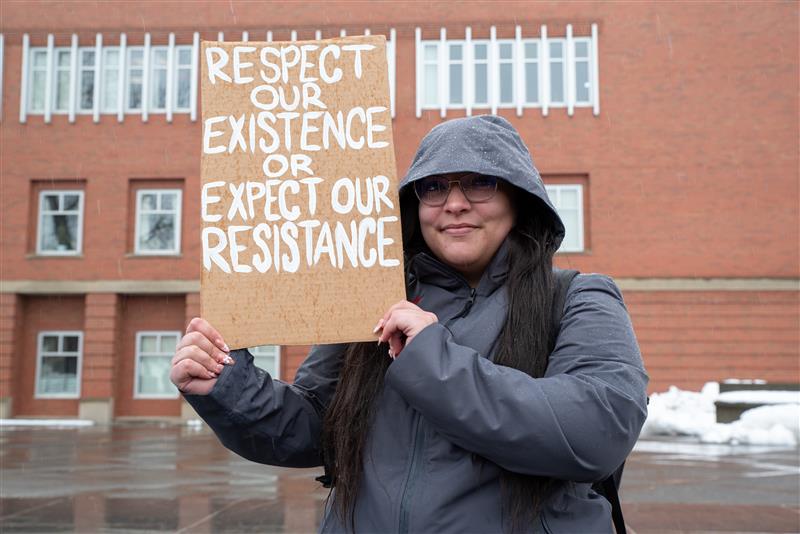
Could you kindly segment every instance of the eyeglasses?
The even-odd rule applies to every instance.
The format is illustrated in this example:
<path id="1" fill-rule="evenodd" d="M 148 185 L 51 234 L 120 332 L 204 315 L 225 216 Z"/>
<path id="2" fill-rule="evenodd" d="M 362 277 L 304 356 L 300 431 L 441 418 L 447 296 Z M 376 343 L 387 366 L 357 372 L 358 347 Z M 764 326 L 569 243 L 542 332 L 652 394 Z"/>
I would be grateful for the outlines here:
<path id="1" fill-rule="evenodd" d="M 458 183 L 466 199 L 471 202 L 485 202 L 491 199 L 497 191 L 498 181 L 496 177 L 474 173 L 465 175 L 457 179 L 450 179 L 444 176 L 431 176 L 423 178 L 414 182 L 414 190 L 418 198 L 423 204 L 433 207 L 441 206 L 445 204 L 449 195 L 452 183 Z"/>

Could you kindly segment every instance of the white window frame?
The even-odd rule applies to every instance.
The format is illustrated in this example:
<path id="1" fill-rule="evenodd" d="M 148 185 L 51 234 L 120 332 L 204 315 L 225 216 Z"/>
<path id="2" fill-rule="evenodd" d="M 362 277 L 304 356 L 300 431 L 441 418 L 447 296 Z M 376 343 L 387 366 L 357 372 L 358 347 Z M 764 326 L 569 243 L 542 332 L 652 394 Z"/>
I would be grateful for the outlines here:
<path id="1" fill-rule="evenodd" d="M 85 72 L 91 72 L 93 76 L 93 83 L 97 82 L 97 71 L 98 59 L 96 52 L 96 47 L 93 46 L 89 47 L 82 47 L 78 48 L 78 56 L 76 81 L 77 87 L 76 93 L 75 108 L 77 114 L 86 115 L 92 115 L 95 105 L 94 99 L 99 98 L 99 92 L 97 87 L 93 87 L 93 99 L 92 106 L 87 109 L 81 109 L 81 102 L 82 77 Z M 83 66 L 83 57 L 86 52 L 91 52 L 95 54 L 94 63 L 89 67 Z"/>
<path id="2" fill-rule="evenodd" d="M 124 85 L 124 76 L 120 77 L 119 71 L 123 62 L 121 55 L 123 52 L 119 46 L 106 46 L 102 48 L 102 67 L 100 79 L 100 86 L 97 91 L 100 102 L 100 113 L 105 114 L 116 114 L 121 103 L 115 102 L 113 106 L 109 106 L 105 99 L 106 94 L 105 87 L 108 80 L 112 79 L 116 79 L 119 84 L 121 77 Z M 108 60 L 108 56 L 114 52 L 117 54 L 117 61 L 115 65 Z M 116 92 L 115 98 L 119 101 L 119 85 Z"/>
<path id="3" fill-rule="evenodd" d="M 57 190 L 43 190 L 39 192 L 39 207 L 37 219 L 36 254 L 42 256 L 80 256 L 82 252 L 83 219 L 84 209 L 84 191 L 80 189 L 59 189 Z M 66 195 L 79 195 L 77 215 L 78 219 L 77 224 L 76 249 L 72 251 L 44 250 L 42 247 L 43 243 L 43 217 L 47 214 L 63 214 L 63 211 L 57 211 L 45 210 L 44 197 L 47 195 L 59 195 L 59 206 L 63 205 L 63 197 Z M 72 212 L 67 212 L 66 215 L 72 215 Z"/>
<path id="4" fill-rule="evenodd" d="M 136 199 L 134 249 L 135 255 L 160 256 L 168 256 L 179 255 L 181 250 L 181 229 L 182 207 L 182 190 L 177 188 L 165 188 L 163 189 L 138 189 Z M 161 194 L 168 193 L 177 194 L 174 213 L 176 218 L 174 227 L 175 233 L 175 246 L 173 250 L 144 250 L 139 248 L 140 221 L 142 213 L 142 199 L 145 194 L 153 194 L 157 196 L 157 206 L 161 205 Z M 173 211 L 164 210 L 158 207 L 154 210 L 150 210 L 146 213 L 173 213 Z"/>
<path id="5" fill-rule="evenodd" d="M 30 47 L 28 54 L 29 58 L 28 65 L 28 77 L 27 98 L 26 106 L 28 114 L 37 115 L 44 115 L 46 107 L 48 106 L 47 97 L 47 92 L 48 60 L 46 47 Z M 42 97 L 43 107 L 40 109 L 33 109 L 34 87 L 34 73 L 40 72 L 44 75 L 42 91 L 43 95 Z M 45 60 L 43 65 L 37 67 L 35 63 L 34 58 L 37 53 L 43 54 Z"/>
<path id="6" fill-rule="evenodd" d="M 522 66 L 521 73 L 522 81 L 521 79 L 522 95 L 519 95 L 523 102 L 523 107 L 528 108 L 538 108 L 542 106 L 542 82 L 540 73 L 541 49 L 541 39 L 522 39 L 522 55 L 521 62 Z M 537 93 L 538 101 L 527 101 L 527 84 L 526 67 L 530 64 L 535 65 L 537 76 Z M 525 53 L 525 47 L 530 44 L 534 45 L 536 49 L 536 55 L 535 59 L 529 59 Z"/>
<path id="7" fill-rule="evenodd" d="M 472 99 L 471 106 L 474 109 L 491 109 L 492 87 L 491 59 L 492 49 L 490 39 L 472 39 L 471 44 L 472 49 L 471 52 L 472 64 L 470 67 L 472 73 L 471 80 L 472 85 L 470 94 Z M 477 77 L 475 66 L 479 64 L 486 65 L 486 93 L 487 97 L 486 102 L 477 102 L 475 98 L 475 85 Z M 479 46 L 486 46 L 486 59 L 476 59 L 475 49 Z"/>
<path id="8" fill-rule="evenodd" d="M 169 105 L 168 101 L 170 97 L 168 80 L 169 76 L 169 60 L 170 50 L 168 46 L 157 45 L 150 47 L 150 70 L 149 79 L 150 87 L 148 92 L 151 101 L 148 105 L 148 112 L 155 114 L 165 114 Z M 154 100 L 156 96 L 155 91 L 155 75 L 157 71 L 163 71 L 165 79 L 164 94 L 164 107 L 156 107 Z M 164 53 L 164 65 L 157 65 L 155 59 L 159 53 Z"/>
<path id="9" fill-rule="evenodd" d="M 549 107 L 554 108 L 567 108 L 568 94 L 570 88 L 567 82 L 567 70 L 569 67 L 567 60 L 567 39 L 558 37 L 560 38 L 547 38 L 548 54 L 548 60 L 546 66 L 548 73 L 548 83 L 551 85 L 548 87 L 549 101 Z M 560 63 L 562 67 L 561 69 L 562 75 L 563 100 L 557 101 L 553 100 L 552 87 L 552 65 L 556 63 Z M 556 43 L 560 43 L 561 47 L 562 53 L 560 58 L 554 58 L 551 53 L 550 46 Z"/>
<path id="10" fill-rule="evenodd" d="M 192 105 L 192 92 L 193 60 L 192 56 L 193 50 L 193 45 L 181 45 L 174 47 L 174 88 L 172 97 L 173 105 L 173 111 L 177 113 L 190 113 Z M 182 70 L 187 70 L 189 73 L 189 102 L 187 106 L 183 107 L 179 107 L 178 103 L 180 72 Z M 180 64 L 180 51 L 189 51 L 189 62 L 185 64 Z"/>
<path id="11" fill-rule="evenodd" d="M 421 87 L 422 93 L 420 98 L 421 104 L 421 109 L 426 110 L 437 110 L 441 109 L 441 104 L 439 100 L 439 95 L 441 95 L 440 81 L 442 77 L 439 73 L 440 68 L 439 61 L 440 50 L 439 52 L 440 40 L 430 40 L 428 41 L 422 41 L 421 50 L 421 68 L 420 70 L 423 82 Z M 427 86 L 425 85 L 427 81 L 426 76 L 426 67 L 433 64 L 436 68 L 436 89 L 435 93 L 437 97 L 435 102 L 431 103 L 426 103 Z M 426 59 L 425 55 L 426 47 L 432 47 L 436 52 L 434 60 Z"/>
<path id="12" fill-rule="evenodd" d="M 142 354 L 142 339 L 146 336 L 156 336 L 156 347 L 160 349 L 161 339 L 162 336 L 176 336 L 179 342 L 182 334 L 180 331 L 137 331 L 136 336 L 134 376 L 133 399 L 173 399 L 178 398 L 180 394 L 177 388 L 173 384 L 174 393 L 170 394 L 147 394 L 139 393 L 140 377 L 140 363 L 142 358 L 168 358 L 172 357 L 172 353 L 167 354 L 163 353 Z"/>
<path id="13" fill-rule="evenodd" d="M 557 253 L 580 253 L 585 252 L 584 204 L 583 195 L 583 184 L 545 184 L 546 191 L 557 212 L 563 208 L 561 205 L 561 193 L 564 191 L 575 191 L 577 194 L 577 220 L 578 246 L 573 248 L 565 247 L 563 242 Z"/>
<path id="14" fill-rule="evenodd" d="M 516 79 L 515 64 L 518 61 L 516 48 L 514 39 L 498 39 L 495 46 L 496 54 L 495 62 L 497 66 L 497 95 L 496 99 L 498 107 L 503 108 L 514 108 L 516 100 L 516 87 L 517 83 Z M 500 73 L 502 65 L 510 65 L 512 74 L 511 81 L 511 99 L 505 103 L 501 99 L 501 85 L 502 79 Z M 511 59 L 501 59 L 500 49 L 504 45 L 510 46 L 511 52 Z"/>
<path id="15" fill-rule="evenodd" d="M 260 346 L 255 346 L 248 349 L 251 354 L 254 358 L 254 364 L 260 368 L 268 372 L 273 379 L 280 379 L 281 361 L 281 345 L 262 345 Z M 270 357 L 274 357 L 275 363 L 274 374 L 272 370 L 258 366 L 256 360 L 259 356 Z M 263 354 L 267 351 L 274 351 L 274 354 Z"/>
<path id="16" fill-rule="evenodd" d="M 72 51 L 71 47 L 55 47 L 53 51 L 53 58 L 52 67 L 53 71 L 52 80 L 53 85 L 51 95 L 50 109 L 52 114 L 59 115 L 65 115 L 69 114 L 70 102 L 70 87 L 69 78 L 72 74 Z M 58 108 L 57 104 L 59 93 L 59 73 L 66 72 L 68 76 L 66 107 L 62 109 Z M 67 65 L 59 65 L 59 56 L 66 51 L 69 61 Z"/>
<path id="17" fill-rule="evenodd" d="M 40 331 L 37 336 L 37 352 L 35 381 L 34 398 L 41 399 L 73 399 L 80 398 L 81 393 L 82 377 L 83 335 L 83 331 Z M 76 392 L 72 393 L 44 393 L 40 392 L 40 375 L 42 368 L 42 360 L 46 357 L 59 357 L 77 357 L 76 388 Z M 54 353 L 43 354 L 43 340 L 45 336 L 57 336 L 59 339 L 58 343 L 59 349 Z M 77 354 L 71 353 L 60 350 L 63 346 L 63 338 L 67 336 L 78 336 L 78 347 Z"/>
<path id="18" fill-rule="evenodd" d="M 572 44 L 574 48 L 572 55 L 573 61 L 572 65 L 575 96 L 574 107 L 593 107 L 592 97 L 594 89 L 593 88 L 592 49 L 592 41 L 591 37 L 574 37 Z M 587 101 L 578 100 L 577 75 L 577 66 L 579 62 L 584 62 L 587 66 L 587 89 L 589 97 Z M 578 57 L 575 51 L 578 43 L 585 43 L 587 52 L 585 57 Z"/>
<path id="19" fill-rule="evenodd" d="M 518 115 L 524 108 L 541 108 L 545 117 L 549 108 L 589 107 L 594 109 L 594 114 L 598 115 L 597 64 L 597 32 L 593 24 L 592 34 L 573 37 L 548 37 L 543 27 L 541 36 L 522 38 L 521 27 L 514 38 L 492 39 L 476 39 L 472 37 L 471 28 L 467 28 L 467 39 L 422 39 L 420 30 L 416 37 L 417 117 L 421 116 L 421 110 L 467 110 L 468 115 L 474 110 L 518 109 Z M 463 103 L 450 102 L 450 68 L 451 64 L 463 64 Z M 577 66 L 580 62 L 587 64 L 589 100 L 577 100 Z M 500 102 L 500 65 L 511 65 L 511 100 Z M 525 70 L 528 65 L 534 65 L 537 70 L 538 102 L 528 101 Z M 550 66 L 560 64 L 563 100 L 552 101 Z M 425 102 L 426 88 L 429 82 L 426 78 L 426 66 L 435 65 L 437 74 L 435 82 L 438 97 L 436 102 Z M 476 102 L 477 65 L 486 65 L 487 101 Z M 450 60 L 450 48 L 454 45 L 462 45 L 462 60 Z M 500 46 L 511 46 L 512 59 L 500 59 Z M 576 43 L 586 43 L 587 54 L 576 58 L 575 49 Z M 537 50 L 536 58 L 528 58 L 525 54 L 525 45 L 533 44 Z M 555 59 L 548 48 L 554 43 L 558 43 L 562 50 L 561 56 Z M 486 47 L 487 52 L 485 61 L 476 59 L 475 50 L 479 47 Z M 426 46 L 435 48 L 436 54 L 431 55 L 437 59 L 425 59 Z"/>
<path id="20" fill-rule="evenodd" d="M 145 46 L 127 46 L 125 50 L 126 55 L 124 63 L 125 64 L 124 87 L 124 109 L 126 114 L 142 114 L 144 108 L 146 104 L 143 98 L 147 97 L 147 91 L 145 91 L 145 85 L 148 81 L 144 74 L 146 65 L 145 58 Z M 140 108 L 134 108 L 130 107 L 130 96 L 131 70 L 142 70 L 141 80 L 142 88 L 140 94 Z M 138 66 L 132 66 L 131 56 L 140 51 L 142 55 L 142 64 Z"/>

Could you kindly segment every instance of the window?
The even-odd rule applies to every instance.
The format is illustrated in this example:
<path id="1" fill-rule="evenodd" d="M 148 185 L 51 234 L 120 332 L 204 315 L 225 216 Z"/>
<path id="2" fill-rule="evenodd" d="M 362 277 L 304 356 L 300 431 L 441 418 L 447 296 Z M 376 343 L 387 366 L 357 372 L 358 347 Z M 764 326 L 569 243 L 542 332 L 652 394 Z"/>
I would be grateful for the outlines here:
<path id="1" fill-rule="evenodd" d="M 424 97 L 422 106 L 436 108 L 439 106 L 438 90 L 438 42 L 432 43 L 427 43 L 423 45 L 423 72 L 424 78 L 423 91 Z"/>
<path id="2" fill-rule="evenodd" d="M 574 44 L 575 82 L 575 101 L 576 105 L 591 105 L 591 92 L 590 63 L 591 39 L 581 38 L 575 38 Z"/>
<path id="3" fill-rule="evenodd" d="M 56 191 L 52 190 L 40 191 L 38 231 L 37 238 L 37 254 L 46 255 L 77 255 L 81 253 L 83 206 L 83 191 L 73 190 Z"/>
<path id="4" fill-rule="evenodd" d="M 144 71 L 143 66 L 143 62 L 144 56 L 143 47 L 129 47 L 127 50 L 127 77 L 126 75 L 127 85 L 126 110 L 130 112 L 142 109 L 142 97 L 143 75 Z"/>
<path id="5" fill-rule="evenodd" d="M 255 366 L 267 371 L 274 380 L 280 378 L 280 347 L 276 345 L 263 345 L 250 348 L 249 351 L 254 357 L 254 362 Z"/>
<path id="6" fill-rule="evenodd" d="M 178 398 L 178 391 L 171 382 L 169 378 L 169 373 L 171 365 L 171 360 L 174 355 L 178 341 L 182 334 L 176 331 L 166 332 L 155 332 L 145 331 L 137 333 L 134 398 Z"/>
<path id="7" fill-rule="evenodd" d="M 71 60 L 71 50 L 68 48 L 57 48 L 55 51 L 55 74 L 54 78 L 55 84 L 55 90 L 53 94 L 53 102 L 52 107 L 53 111 L 58 112 L 67 113 L 69 106 L 70 80 Z"/>
<path id="8" fill-rule="evenodd" d="M 174 189 L 142 189 L 137 191 L 136 211 L 135 254 L 180 254 L 181 206 L 182 190 Z"/>
<path id="9" fill-rule="evenodd" d="M 525 96 L 524 100 L 525 104 L 537 105 L 540 103 L 539 90 L 539 41 L 529 41 L 524 43 L 524 78 Z"/>
<path id="10" fill-rule="evenodd" d="M 48 68 L 47 61 L 47 51 L 44 49 L 33 49 L 31 52 L 30 90 L 28 100 L 28 105 L 30 113 L 44 113 L 45 109 L 45 102 L 46 80 Z"/>
<path id="11" fill-rule="evenodd" d="M 512 106 L 514 102 L 514 46 L 513 41 L 498 41 L 499 97 L 499 104 L 505 106 Z"/>
<path id="12" fill-rule="evenodd" d="M 77 110 L 80 112 L 92 112 L 94 105 L 95 92 L 94 83 L 95 79 L 96 59 L 95 60 L 96 50 L 93 48 L 81 48 L 79 51 L 78 78 L 78 103 Z"/>
<path id="13" fill-rule="evenodd" d="M 103 54 L 101 84 L 102 88 L 101 101 L 101 109 L 103 113 L 116 113 L 118 107 L 120 56 L 120 52 L 118 47 L 104 47 Z"/>
<path id="14" fill-rule="evenodd" d="M 566 101 L 565 90 L 566 83 L 565 54 L 565 39 L 552 39 L 548 41 L 549 47 L 550 100 L 550 104 L 553 106 L 565 105 Z"/>
<path id="15" fill-rule="evenodd" d="M 573 105 L 579 107 L 593 107 L 596 91 L 593 85 L 593 36 L 576 36 L 568 39 L 564 37 L 512 39 L 495 39 L 448 40 L 444 42 L 445 53 L 440 55 L 441 40 L 420 40 L 420 109 L 439 109 L 443 106 L 448 109 L 480 108 L 515 108 L 518 104 L 525 108 L 543 107 L 568 107 L 569 100 L 574 96 Z M 447 100 L 443 104 L 440 100 L 440 83 L 446 85 L 441 97 Z"/>
<path id="16" fill-rule="evenodd" d="M 151 100 L 149 110 L 157 112 L 166 110 L 167 92 L 167 73 L 168 47 L 160 46 L 156 46 L 151 49 L 150 98 Z"/>
<path id="17" fill-rule="evenodd" d="M 80 393 L 81 358 L 82 352 L 82 332 L 72 332 L 46 331 L 39 333 L 37 343 L 37 364 L 35 396 L 39 398 L 78 398 Z"/>
<path id="18" fill-rule="evenodd" d="M 175 48 L 175 94 L 174 111 L 183 112 L 190 112 L 191 106 L 191 100 L 192 58 L 192 46 L 179 46 Z"/>
<path id="19" fill-rule="evenodd" d="M 583 186 L 576 184 L 567 185 L 546 185 L 547 194 L 554 205 L 565 226 L 566 233 L 558 252 L 582 252 L 584 248 L 583 203 Z"/>

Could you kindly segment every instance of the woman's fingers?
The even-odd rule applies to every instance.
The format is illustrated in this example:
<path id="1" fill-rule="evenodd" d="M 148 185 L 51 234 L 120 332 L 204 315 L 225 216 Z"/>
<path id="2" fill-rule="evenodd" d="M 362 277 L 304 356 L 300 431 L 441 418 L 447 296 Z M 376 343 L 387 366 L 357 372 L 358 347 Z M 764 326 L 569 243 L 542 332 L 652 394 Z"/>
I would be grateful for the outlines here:
<path id="1" fill-rule="evenodd" d="M 170 370 L 170 379 L 177 388 L 184 393 L 189 394 L 205 395 L 209 393 L 216 382 L 216 376 L 198 362 L 191 359 L 183 359 L 176 363 Z"/>
<path id="2" fill-rule="evenodd" d="M 226 353 L 230 352 L 230 350 L 219 332 L 204 319 L 195 316 L 189 323 L 187 327 L 186 333 L 194 332 L 198 332 L 202 334 L 218 348 L 222 351 Z"/>
<path id="3" fill-rule="evenodd" d="M 401 309 L 405 309 L 418 310 L 423 311 L 418 306 L 406 300 L 403 300 L 396 303 L 389 308 L 382 318 L 383 321 L 386 322 L 391 314 L 395 311 Z M 376 332 L 378 328 L 376 325 Z"/>
<path id="4" fill-rule="evenodd" d="M 439 321 L 435 314 L 427 312 L 418 308 L 398 307 L 392 312 L 384 323 L 379 338 L 379 343 L 385 342 L 389 343 L 390 354 L 394 356 L 398 355 L 406 344 L 423 329 L 429 325 Z"/>
<path id="5" fill-rule="evenodd" d="M 181 361 L 190 360 L 195 362 L 202 366 L 211 373 L 215 373 L 214 377 L 221 372 L 223 368 L 223 365 L 213 358 L 206 352 L 196 345 L 189 345 L 178 349 L 172 361 L 173 366 L 178 365 Z"/>
<path id="6" fill-rule="evenodd" d="M 209 355 L 219 363 L 226 363 L 226 359 L 229 358 L 227 354 L 218 348 L 215 344 L 199 331 L 192 331 L 183 336 L 176 347 L 176 352 L 187 346 L 196 346 Z"/>

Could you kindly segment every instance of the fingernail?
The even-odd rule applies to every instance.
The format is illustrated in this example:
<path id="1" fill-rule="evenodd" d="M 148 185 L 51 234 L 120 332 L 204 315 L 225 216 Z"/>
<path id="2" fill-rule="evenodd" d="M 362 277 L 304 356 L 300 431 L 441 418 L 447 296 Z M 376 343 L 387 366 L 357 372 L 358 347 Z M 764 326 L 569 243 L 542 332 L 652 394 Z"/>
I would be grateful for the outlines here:
<path id="1" fill-rule="evenodd" d="M 223 341 L 223 350 L 226 352 L 230 352 L 230 350 L 228 346 Z"/>
<path id="2" fill-rule="evenodd" d="M 382 327 L 384 323 L 384 319 L 380 319 L 376 325 L 373 330 L 373 333 L 377 333 Z"/>
<path id="3" fill-rule="evenodd" d="M 388 352 L 389 356 L 393 359 L 395 358 L 393 351 L 390 349 Z"/>
<path id="4" fill-rule="evenodd" d="M 223 369 L 223 366 L 218 364 L 215 368 L 216 372 L 217 373 L 221 373 Z"/>
<path id="5" fill-rule="evenodd" d="M 233 359 L 229 356 L 226 355 L 223 361 L 224 364 L 230 364 L 234 363 Z"/>

